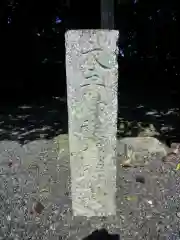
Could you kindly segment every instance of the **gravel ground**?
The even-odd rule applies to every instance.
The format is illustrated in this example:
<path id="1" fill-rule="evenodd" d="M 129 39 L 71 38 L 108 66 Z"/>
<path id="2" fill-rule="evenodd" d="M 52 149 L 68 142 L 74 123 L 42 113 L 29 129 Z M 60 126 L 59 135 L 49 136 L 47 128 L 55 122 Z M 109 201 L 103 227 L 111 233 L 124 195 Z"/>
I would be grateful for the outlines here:
<path id="1" fill-rule="evenodd" d="M 117 217 L 95 218 L 87 219 L 83 217 L 72 218 L 70 191 L 70 178 L 67 136 L 62 135 L 62 140 L 56 145 L 53 140 L 38 140 L 27 144 L 22 147 L 17 142 L 5 141 L 0 142 L 0 239 L 7 240 L 17 240 L 21 239 L 26 240 L 40 239 L 44 240 L 77 239 L 81 239 L 93 231 L 98 228 L 105 228 L 110 232 L 119 234 L 121 238 L 126 240 L 133 239 L 180 239 L 179 225 L 180 217 L 179 195 L 180 197 L 179 171 L 175 170 L 178 160 L 170 163 L 165 163 L 160 160 L 158 156 L 150 161 L 146 167 L 142 168 L 121 168 L 117 162 Z M 57 150 L 59 147 L 65 149 L 58 158 Z"/>

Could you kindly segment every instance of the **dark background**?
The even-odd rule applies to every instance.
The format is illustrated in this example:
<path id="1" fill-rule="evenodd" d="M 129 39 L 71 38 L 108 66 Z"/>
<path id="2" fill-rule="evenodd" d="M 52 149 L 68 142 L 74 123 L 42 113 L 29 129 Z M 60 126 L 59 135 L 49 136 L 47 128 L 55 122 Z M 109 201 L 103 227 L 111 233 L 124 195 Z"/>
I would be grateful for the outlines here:
<path id="1" fill-rule="evenodd" d="M 67 105 L 59 99 L 66 98 L 66 82 L 64 36 L 65 31 L 69 29 L 100 28 L 100 1 L 65 1 L 55 0 L 47 2 L 40 0 L 11 0 L 7 1 L 3 0 L 0 4 L 0 30 L 1 42 L 0 47 L 1 59 L 0 130 L 0 139 L 19 139 L 23 141 L 41 137 L 52 137 L 62 132 L 67 133 Z M 119 123 L 124 123 L 124 129 L 121 135 L 137 136 L 139 124 L 143 127 L 153 124 L 160 135 L 178 142 L 179 130 L 179 63 L 179 14 L 178 1 L 122 0 L 124 1 L 115 1 L 115 28 L 120 31 L 119 47 L 120 51 L 119 58 Z M 30 107 L 25 109 L 21 107 L 26 104 Z M 48 127 L 48 131 L 42 130 L 43 127 Z M 14 136 L 12 131 L 17 132 Z"/>
<path id="2" fill-rule="evenodd" d="M 7 99 L 12 95 L 19 98 L 20 96 L 33 98 L 42 95 L 59 95 L 64 96 L 66 93 L 65 85 L 66 81 L 65 70 L 65 51 L 64 34 L 67 29 L 78 28 L 95 28 L 99 27 L 99 6 L 89 5 L 87 14 L 81 10 L 86 8 L 84 1 L 78 1 L 78 3 L 72 0 L 69 8 L 65 1 L 54 1 L 46 2 L 41 0 L 39 1 L 21 1 L 16 1 L 5 1 L 1 9 L 0 22 L 1 26 L 0 31 L 1 41 L 1 58 L 2 62 L 1 67 L 1 87 L 7 91 Z M 57 18 L 59 18 L 62 22 L 58 24 Z M 93 11 L 93 18 L 91 15 Z"/>

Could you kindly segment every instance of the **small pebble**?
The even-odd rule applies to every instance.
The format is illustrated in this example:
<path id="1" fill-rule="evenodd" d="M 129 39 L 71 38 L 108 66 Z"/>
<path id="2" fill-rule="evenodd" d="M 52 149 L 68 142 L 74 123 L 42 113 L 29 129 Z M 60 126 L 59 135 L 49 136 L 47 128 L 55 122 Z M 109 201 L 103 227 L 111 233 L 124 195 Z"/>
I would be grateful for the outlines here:
<path id="1" fill-rule="evenodd" d="M 41 214 L 44 209 L 44 207 L 40 202 L 36 202 L 33 207 L 33 209 L 36 213 Z"/>
<path id="2" fill-rule="evenodd" d="M 8 222 L 9 221 L 11 221 L 11 216 L 9 214 L 7 217 Z"/>
<path id="3" fill-rule="evenodd" d="M 13 164 L 12 161 L 9 161 L 8 166 L 11 167 L 12 167 Z"/>
<path id="4" fill-rule="evenodd" d="M 152 200 L 148 200 L 147 203 L 151 205 L 152 205 L 153 201 L 152 203 Z"/>
<path id="5" fill-rule="evenodd" d="M 145 178 L 142 176 L 136 176 L 136 182 L 143 183 L 144 185 L 145 182 Z"/>
<path id="6" fill-rule="evenodd" d="M 177 212 L 176 215 L 179 219 L 180 217 L 180 212 Z"/>

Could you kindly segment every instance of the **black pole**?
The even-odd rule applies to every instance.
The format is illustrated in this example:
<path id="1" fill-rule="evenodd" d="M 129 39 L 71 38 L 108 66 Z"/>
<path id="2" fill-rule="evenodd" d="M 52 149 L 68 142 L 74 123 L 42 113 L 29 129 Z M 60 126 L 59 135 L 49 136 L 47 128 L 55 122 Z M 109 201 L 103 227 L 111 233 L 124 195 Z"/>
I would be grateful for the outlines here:
<path id="1" fill-rule="evenodd" d="M 114 0 L 100 0 L 101 8 L 101 28 L 104 29 L 114 29 Z"/>

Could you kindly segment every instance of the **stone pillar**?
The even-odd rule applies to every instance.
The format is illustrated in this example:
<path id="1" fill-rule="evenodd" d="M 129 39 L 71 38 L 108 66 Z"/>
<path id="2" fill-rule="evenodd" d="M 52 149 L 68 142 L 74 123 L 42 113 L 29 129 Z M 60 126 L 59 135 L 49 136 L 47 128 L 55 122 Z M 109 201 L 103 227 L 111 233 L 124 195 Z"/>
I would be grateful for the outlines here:
<path id="1" fill-rule="evenodd" d="M 118 32 L 114 30 L 72 30 L 67 32 L 65 36 L 66 42 L 66 65 L 67 87 L 68 104 L 69 126 L 70 168 L 71 166 L 72 196 L 72 205 L 74 216 L 101 216 L 116 215 L 116 209 L 115 197 L 116 193 L 116 142 L 117 120 L 117 91 L 118 77 L 117 48 Z"/>

